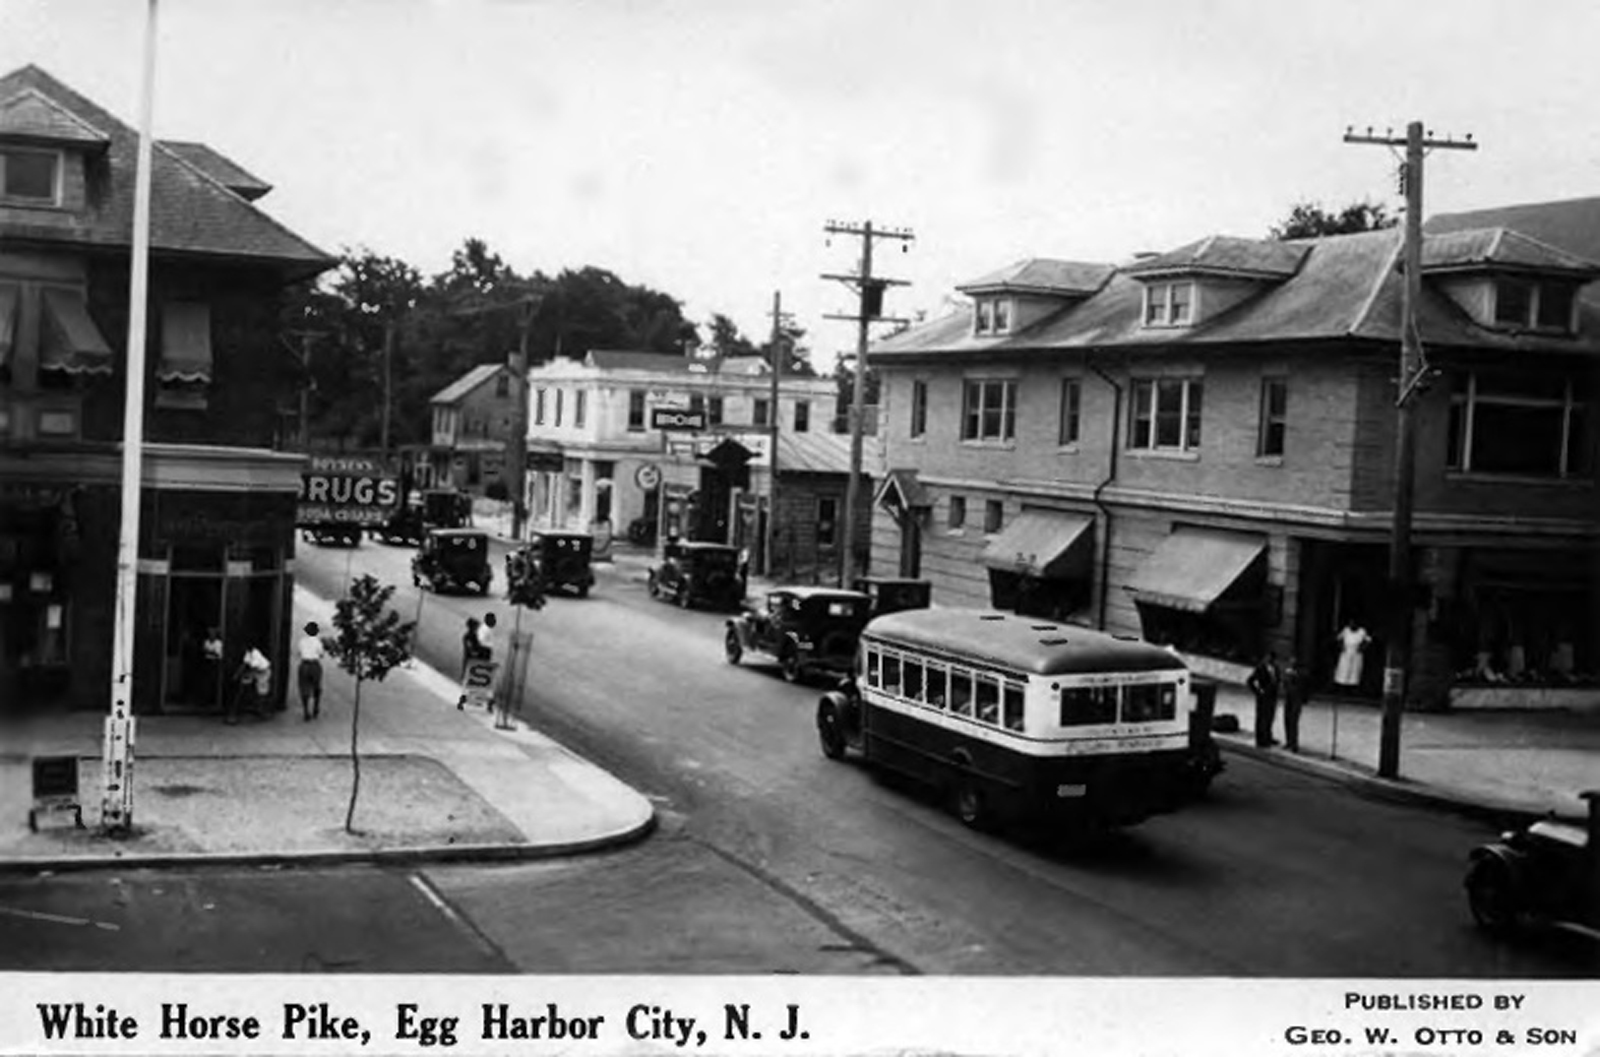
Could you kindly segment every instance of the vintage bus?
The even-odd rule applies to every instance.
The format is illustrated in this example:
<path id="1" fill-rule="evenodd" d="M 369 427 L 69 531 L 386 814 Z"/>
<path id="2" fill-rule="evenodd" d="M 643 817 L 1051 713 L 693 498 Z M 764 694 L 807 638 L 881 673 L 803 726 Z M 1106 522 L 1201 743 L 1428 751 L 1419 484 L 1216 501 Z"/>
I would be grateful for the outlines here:
<path id="1" fill-rule="evenodd" d="M 1200 794 L 1217 767 L 1208 732 L 1197 733 L 1190 673 L 1180 657 L 1160 646 L 1015 614 L 971 609 L 940 608 L 907 611 L 876 618 L 863 632 L 852 678 L 819 701 L 817 723 L 823 753 L 837 760 L 856 750 L 871 764 L 905 774 L 947 794 L 960 821 L 978 828 L 1001 818 L 1046 816 L 1095 828 L 1130 825 L 1156 813 L 1173 810 Z"/>

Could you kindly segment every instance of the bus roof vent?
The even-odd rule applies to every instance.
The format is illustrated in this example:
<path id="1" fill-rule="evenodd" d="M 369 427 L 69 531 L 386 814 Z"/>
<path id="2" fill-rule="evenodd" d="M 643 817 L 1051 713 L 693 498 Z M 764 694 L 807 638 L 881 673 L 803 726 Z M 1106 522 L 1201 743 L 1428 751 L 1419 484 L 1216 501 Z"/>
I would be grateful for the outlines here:
<path id="1" fill-rule="evenodd" d="M 1044 632 L 1057 630 L 1057 626 L 1053 624 L 1036 624 L 1031 626 L 1031 630 Z"/>
<path id="2" fill-rule="evenodd" d="M 1057 646 L 1069 644 L 1069 639 L 1065 637 L 1047 637 L 1039 640 L 1041 645 L 1050 646 Z"/>
<path id="3" fill-rule="evenodd" d="M 1002 614 L 981 614 L 978 619 L 985 621 L 1003 621 L 1006 617 Z"/>

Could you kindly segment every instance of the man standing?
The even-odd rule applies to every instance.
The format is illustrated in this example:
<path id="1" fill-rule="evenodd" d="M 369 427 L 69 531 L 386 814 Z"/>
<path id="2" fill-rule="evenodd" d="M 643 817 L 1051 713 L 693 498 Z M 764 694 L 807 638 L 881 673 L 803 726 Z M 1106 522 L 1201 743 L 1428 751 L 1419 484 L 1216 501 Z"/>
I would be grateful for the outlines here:
<path id="1" fill-rule="evenodd" d="M 1276 744 L 1272 732 L 1278 697 L 1280 678 L 1275 659 L 1271 651 L 1266 651 L 1245 682 L 1255 699 L 1255 744 L 1259 747 L 1269 747 Z"/>
<path id="2" fill-rule="evenodd" d="M 325 647 L 320 637 L 319 625 L 313 621 L 305 625 L 304 634 L 297 644 L 299 663 L 297 671 L 297 680 L 299 695 L 302 703 L 303 719 L 308 722 L 320 714 L 320 700 L 322 681 L 322 668 L 321 661 L 325 654 Z"/>
<path id="3" fill-rule="evenodd" d="M 1299 666 L 1295 656 L 1291 653 L 1285 663 L 1282 674 L 1284 713 L 1284 746 L 1290 753 L 1298 753 L 1298 736 L 1300 715 L 1307 696 L 1307 679 L 1304 670 Z"/>

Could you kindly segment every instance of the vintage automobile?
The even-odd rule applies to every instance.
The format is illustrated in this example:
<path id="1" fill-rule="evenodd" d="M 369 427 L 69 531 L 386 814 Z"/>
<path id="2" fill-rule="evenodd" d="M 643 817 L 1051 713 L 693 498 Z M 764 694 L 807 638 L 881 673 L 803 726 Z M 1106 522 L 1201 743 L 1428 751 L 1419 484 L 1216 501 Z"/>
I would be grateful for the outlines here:
<path id="1" fill-rule="evenodd" d="M 872 616 L 872 598 L 865 593 L 828 587 L 798 586 L 777 588 L 768 592 L 761 608 L 749 607 L 744 614 L 726 621 L 725 652 L 729 664 L 738 664 L 747 653 L 760 653 L 776 658 L 785 681 L 799 682 L 816 673 L 844 674 L 851 670 L 861 630 Z"/>
<path id="2" fill-rule="evenodd" d="M 651 597 L 673 601 L 686 609 L 702 603 L 724 610 L 737 609 L 743 604 L 747 587 L 747 573 L 741 550 L 733 546 L 708 542 L 669 540 L 663 545 L 661 559 L 648 573 L 648 589 Z"/>
<path id="3" fill-rule="evenodd" d="M 1600 939 L 1600 789 L 1579 794 L 1588 804 L 1587 825 L 1547 817 L 1472 849 L 1464 882 L 1470 911 L 1476 923 L 1488 932 L 1508 934 L 1529 925 L 1541 925 Z"/>
<path id="4" fill-rule="evenodd" d="M 597 581 L 592 566 L 594 539 L 589 533 L 554 531 L 535 531 L 525 545 L 505 557 L 508 590 L 513 591 L 523 578 L 529 575 L 538 575 L 544 592 L 571 591 L 584 598 Z"/>
<path id="5" fill-rule="evenodd" d="M 385 543 L 420 546 L 431 528 L 466 528 L 471 526 L 471 498 L 469 494 L 447 489 L 432 489 L 413 493 L 399 505 L 386 521 L 370 530 L 371 534 Z"/>
<path id="6" fill-rule="evenodd" d="M 925 580 L 902 578 L 876 577 L 862 577 L 853 581 L 851 589 L 868 595 L 871 599 L 872 616 L 877 616 L 909 609 L 928 608 L 931 600 L 931 583 Z"/>
<path id="7" fill-rule="evenodd" d="M 428 531 L 411 564 L 413 584 L 435 591 L 474 591 L 485 596 L 489 592 L 493 576 L 489 558 L 488 534 L 484 531 L 471 529 L 433 529 Z"/>

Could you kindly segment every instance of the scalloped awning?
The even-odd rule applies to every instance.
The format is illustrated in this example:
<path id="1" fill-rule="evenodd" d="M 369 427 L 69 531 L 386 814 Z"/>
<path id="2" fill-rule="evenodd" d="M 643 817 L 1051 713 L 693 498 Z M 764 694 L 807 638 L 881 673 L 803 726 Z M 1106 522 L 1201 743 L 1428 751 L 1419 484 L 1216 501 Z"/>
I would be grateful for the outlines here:
<path id="1" fill-rule="evenodd" d="M 169 302 L 163 306 L 161 356 L 157 371 L 158 379 L 165 382 L 209 383 L 212 377 L 212 358 L 209 304 L 197 302 Z"/>
<path id="2" fill-rule="evenodd" d="M 71 373 L 113 373 L 115 356 L 88 313 L 85 295 L 81 289 L 45 288 L 41 298 L 45 318 L 40 349 L 40 368 Z"/>

